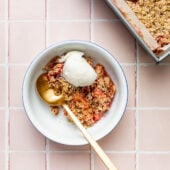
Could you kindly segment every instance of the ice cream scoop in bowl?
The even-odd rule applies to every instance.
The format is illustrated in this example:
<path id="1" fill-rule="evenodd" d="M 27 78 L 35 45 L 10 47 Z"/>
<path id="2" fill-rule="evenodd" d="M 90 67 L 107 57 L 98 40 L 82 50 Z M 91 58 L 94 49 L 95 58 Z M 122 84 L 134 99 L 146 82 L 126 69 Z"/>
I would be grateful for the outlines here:
<path id="1" fill-rule="evenodd" d="M 88 126 L 88 132 L 92 135 L 95 140 L 99 140 L 105 136 L 113 130 L 119 122 L 125 110 L 127 102 L 127 82 L 125 76 L 121 67 L 115 58 L 107 51 L 101 47 L 93 43 L 82 41 L 65 41 L 52 45 L 38 54 L 29 66 L 24 77 L 22 93 L 23 97 L 23 103 L 25 111 L 28 117 L 31 122 L 36 128 L 41 133 L 51 140 L 62 144 L 69 145 L 83 145 L 88 144 L 87 140 L 83 136 L 78 128 L 72 123 L 68 122 L 67 118 L 63 115 L 63 109 L 60 109 L 58 115 L 54 116 L 51 112 L 49 105 L 45 104 L 43 100 L 39 96 L 36 89 L 36 84 L 38 77 L 43 73 L 42 68 L 52 59 L 57 56 L 61 56 L 66 53 L 70 51 L 82 51 L 87 56 L 91 56 L 95 63 L 102 63 L 105 67 L 107 72 L 111 78 L 114 82 L 116 87 L 116 94 L 113 101 L 110 106 L 110 108 L 102 119 L 89 128 Z"/>

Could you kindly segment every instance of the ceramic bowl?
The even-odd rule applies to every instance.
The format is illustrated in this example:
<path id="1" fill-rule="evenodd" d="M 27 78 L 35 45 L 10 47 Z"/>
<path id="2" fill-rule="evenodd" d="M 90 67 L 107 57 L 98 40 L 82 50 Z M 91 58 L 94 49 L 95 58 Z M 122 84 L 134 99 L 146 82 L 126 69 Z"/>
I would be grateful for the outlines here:
<path id="1" fill-rule="evenodd" d="M 86 55 L 91 56 L 95 63 L 101 63 L 105 68 L 107 72 L 110 76 L 116 86 L 116 94 L 111 106 L 110 110 L 106 113 L 104 117 L 91 127 L 87 129 L 92 136 L 93 136 L 96 141 L 104 137 L 114 129 L 121 119 L 125 111 L 127 103 L 128 95 L 128 88 L 126 79 L 123 71 L 120 65 L 113 55 L 100 46 L 90 42 L 82 41 L 63 41 L 65 42 L 56 43 L 45 49 L 37 55 L 29 66 L 25 74 L 22 91 L 23 103 L 26 113 L 29 119 L 38 131 L 51 140 L 61 144 L 70 145 L 83 145 L 88 143 L 81 133 L 79 129 L 72 123 L 68 122 L 67 118 L 64 115 L 61 108 L 59 115 L 55 116 L 51 113 L 49 106 L 41 100 L 36 90 L 36 81 L 38 77 L 42 72 L 42 67 L 48 63 L 54 56 L 61 55 L 72 50 L 76 50 L 83 51 Z"/>

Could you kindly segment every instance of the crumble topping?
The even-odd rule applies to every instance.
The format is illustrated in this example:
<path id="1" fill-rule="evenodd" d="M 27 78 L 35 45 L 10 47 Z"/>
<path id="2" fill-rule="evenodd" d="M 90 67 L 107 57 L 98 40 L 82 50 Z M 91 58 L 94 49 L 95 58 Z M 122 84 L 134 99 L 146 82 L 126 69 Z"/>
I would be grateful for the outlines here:
<path id="1" fill-rule="evenodd" d="M 160 48 L 170 43 L 170 0 L 126 0 L 127 3 L 134 13 L 135 13 L 138 18 L 146 27 L 150 32 L 159 45 Z"/>

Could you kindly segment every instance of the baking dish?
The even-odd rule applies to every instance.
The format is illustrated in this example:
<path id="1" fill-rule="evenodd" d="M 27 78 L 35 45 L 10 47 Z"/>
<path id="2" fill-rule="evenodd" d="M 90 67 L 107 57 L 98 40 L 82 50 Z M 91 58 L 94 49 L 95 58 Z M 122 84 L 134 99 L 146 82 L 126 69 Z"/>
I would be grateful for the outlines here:
<path id="1" fill-rule="evenodd" d="M 169 56 L 170 56 L 170 42 L 162 47 L 160 47 L 158 43 L 147 28 L 146 27 L 138 18 L 134 12 L 132 10 L 125 0 L 105 0 L 113 10 L 123 22 L 127 27 L 129 30 L 140 43 L 144 48 L 156 62 L 161 62 L 161 61 Z"/>

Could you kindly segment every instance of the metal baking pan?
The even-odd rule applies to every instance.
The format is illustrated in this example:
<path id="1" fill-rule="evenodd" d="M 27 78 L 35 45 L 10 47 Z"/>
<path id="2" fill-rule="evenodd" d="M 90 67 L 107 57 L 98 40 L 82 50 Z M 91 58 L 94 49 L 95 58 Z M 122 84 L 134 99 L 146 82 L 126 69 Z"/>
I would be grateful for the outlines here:
<path id="1" fill-rule="evenodd" d="M 164 59 L 170 56 L 170 44 L 166 45 L 167 46 L 162 47 L 161 52 L 157 54 L 153 52 L 156 47 L 157 49 L 157 43 L 155 39 L 152 36 L 146 27 L 141 23 L 137 17 L 130 8 L 124 0 L 105 0 L 113 10 L 120 18 L 130 31 L 140 43 L 144 48 L 156 62 L 160 62 Z M 127 14 L 129 18 L 128 20 L 127 18 Z M 126 15 L 126 19 L 125 17 Z"/>

